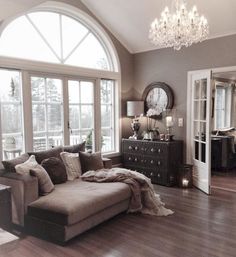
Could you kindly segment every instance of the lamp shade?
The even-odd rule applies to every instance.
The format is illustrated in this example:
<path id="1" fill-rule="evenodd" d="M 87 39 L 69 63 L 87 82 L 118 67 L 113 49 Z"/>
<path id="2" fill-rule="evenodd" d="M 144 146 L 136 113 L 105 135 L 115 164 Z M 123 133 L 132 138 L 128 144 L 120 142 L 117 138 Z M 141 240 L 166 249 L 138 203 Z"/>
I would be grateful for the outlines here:
<path id="1" fill-rule="evenodd" d="M 138 116 L 144 113 L 144 101 L 127 101 L 127 116 Z"/>

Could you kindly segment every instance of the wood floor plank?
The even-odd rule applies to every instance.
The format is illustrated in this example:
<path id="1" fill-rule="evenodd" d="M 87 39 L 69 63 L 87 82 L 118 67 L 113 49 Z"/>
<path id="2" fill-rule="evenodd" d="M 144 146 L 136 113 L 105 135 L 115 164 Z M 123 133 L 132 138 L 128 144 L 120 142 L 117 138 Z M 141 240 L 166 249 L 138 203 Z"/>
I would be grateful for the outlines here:
<path id="1" fill-rule="evenodd" d="M 212 195 L 208 196 L 195 189 L 184 189 L 155 186 L 156 191 L 160 194 L 167 207 L 173 209 L 175 213 L 167 217 L 155 217 L 146 215 L 132 214 L 121 214 L 73 239 L 64 247 L 53 244 L 31 236 L 26 236 L 21 239 L 16 249 L 8 253 L 4 257 L 73 257 L 236 257 L 236 193 L 228 192 L 220 190 L 214 190 Z"/>

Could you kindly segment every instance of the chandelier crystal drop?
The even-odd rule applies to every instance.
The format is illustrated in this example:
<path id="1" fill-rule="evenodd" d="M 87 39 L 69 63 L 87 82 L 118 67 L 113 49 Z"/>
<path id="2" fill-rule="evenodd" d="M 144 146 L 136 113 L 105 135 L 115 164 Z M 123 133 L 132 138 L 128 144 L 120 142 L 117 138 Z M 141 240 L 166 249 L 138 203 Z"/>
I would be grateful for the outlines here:
<path id="1" fill-rule="evenodd" d="M 172 14 L 167 6 L 161 14 L 161 19 L 156 19 L 152 22 L 149 33 L 149 38 L 152 43 L 162 48 L 172 47 L 176 50 L 180 50 L 182 46 L 188 47 L 195 43 L 201 42 L 207 38 L 209 33 L 209 28 L 207 20 L 204 16 L 200 16 L 195 5 L 190 12 L 188 12 L 185 1 L 174 0 L 176 12 Z"/>

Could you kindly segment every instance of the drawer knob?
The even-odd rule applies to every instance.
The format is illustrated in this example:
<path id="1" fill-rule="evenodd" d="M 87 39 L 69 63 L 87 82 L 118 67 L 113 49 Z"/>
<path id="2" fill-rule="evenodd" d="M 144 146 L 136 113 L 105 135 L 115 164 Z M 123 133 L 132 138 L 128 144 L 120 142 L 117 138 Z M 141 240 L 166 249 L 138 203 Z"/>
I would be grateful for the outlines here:
<path id="1" fill-rule="evenodd" d="M 139 160 L 136 158 L 135 157 L 134 162 L 137 162 Z"/>
<path id="2" fill-rule="evenodd" d="M 129 146 L 128 149 L 131 150 L 132 150 L 132 146 Z"/>
<path id="3" fill-rule="evenodd" d="M 158 152 L 159 153 L 161 153 L 161 149 L 159 147 Z"/>
<path id="4" fill-rule="evenodd" d="M 153 176 L 153 172 L 151 172 L 150 176 Z"/>
<path id="5" fill-rule="evenodd" d="M 130 161 L 133 159 L 130 157 L 127 159 Z"/>
<path id="6" fill-rule="evenodd" d="M 137 151 L 138 150 L 138 146 L 135 146 L 135 150 Z"/>
<path id="7" fill-rule="evenodd" d="M 160 178 L 160 174 L 158 172 L 157 177 Z"/>
<path id="8" fill-rule="evenodd" d="M 153 148 L 151 148 L 151 152 L 154 152 L 156 150 Z"/>
<path id="9" fill-rule="evenodd" d="M 154 162 L 154 160 L 151 160 L 150 163 L 153 164 Z"/>
<path id="10" fill-rule="evenodd" d="M 161 164 L 160 160 L 159 162 L 158 160 L 158 166 L 162 165 Z"/>

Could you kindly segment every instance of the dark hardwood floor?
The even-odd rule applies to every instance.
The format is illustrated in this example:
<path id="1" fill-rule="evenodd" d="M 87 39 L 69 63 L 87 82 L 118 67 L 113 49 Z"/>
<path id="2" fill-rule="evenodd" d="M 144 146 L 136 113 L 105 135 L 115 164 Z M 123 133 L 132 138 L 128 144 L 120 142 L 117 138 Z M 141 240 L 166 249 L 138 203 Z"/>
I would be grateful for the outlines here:
<path id="1" fill-rule="evenodd" d="M 166 203 L 167 207 L 175 211 L 174 215 L 167 217 L 156 217 L 141 215 L 122 214 L 73 239 L 64 247 L 29 236 L 23 237 L 20 241 L 17 248 L 5 255 L 0 256 L 15 257 L 62 257 L 66 256 L 77 257 L 232 257 L 236 257 L 236 194 L 220 190 L 213 189 L 213 196 L 208 196 L 201 192 L 195 189 L 184 190 L 177 188 L 172 188 L 156 186 L 157 191 L 161 194 L 162 200 Z"/>
<path id="2" fill-rule="evenodd" d="M 214 188 L 216 188 L 233 192 L 236 192 L 236 169 L 224 172 L 214 172 L 212 173 L 211 182 L 211 186 Z"/>

